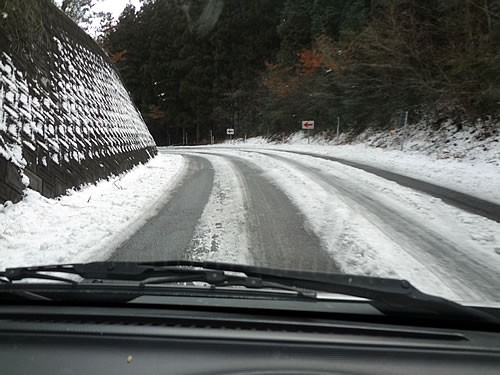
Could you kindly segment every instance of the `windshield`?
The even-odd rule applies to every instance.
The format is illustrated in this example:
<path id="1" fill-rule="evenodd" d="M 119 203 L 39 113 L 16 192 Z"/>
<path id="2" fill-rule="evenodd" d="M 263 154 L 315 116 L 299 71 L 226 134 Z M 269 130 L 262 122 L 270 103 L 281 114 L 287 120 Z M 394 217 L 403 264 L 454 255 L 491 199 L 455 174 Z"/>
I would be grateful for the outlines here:
<path id="1" fill-rule="evenodd" d="M 219 262 L 306 271 L 405 279 L 423 292 L 462 303 L 500 304 L 500 6 L 495 1 L 305 0 L 0 0 L 0 268 L 103 261 L 149 262 L 174 260 Z"/>

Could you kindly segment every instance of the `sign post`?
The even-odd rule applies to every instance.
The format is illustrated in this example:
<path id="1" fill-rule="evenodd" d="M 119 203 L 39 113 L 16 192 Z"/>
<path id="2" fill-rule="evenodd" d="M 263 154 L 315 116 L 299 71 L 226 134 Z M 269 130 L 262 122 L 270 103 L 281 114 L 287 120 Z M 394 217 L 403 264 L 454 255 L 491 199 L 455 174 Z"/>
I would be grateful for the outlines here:
<path id="1" fill-rule="evenodd" d="M 310 130 L 313 129 L 314 129 L 314 120 L 311 120 L 307 121 L 302 121 L 302 129 L 306 129 L 307 130 L 307 134 L 308 144 L 310 143 Z"/>
<path id="2" fill-rule="evenodd" d="M 235 133 L 234 129 L 232 128 L 228 128 L 226 132 L 227 134 L 228 136 L 229 134 L 229 139 L 232 140 L 233 136 Z"/>
<path id="3" fill-rule="evenodd" d="M 408 115 L 408 111 L 406 111 L 405 114 L 403 126 L 403 136 L 401 144 L 401 151 L 404 151 L 404 147 L 406 142 L 407 136 L 407 127 Z"/>

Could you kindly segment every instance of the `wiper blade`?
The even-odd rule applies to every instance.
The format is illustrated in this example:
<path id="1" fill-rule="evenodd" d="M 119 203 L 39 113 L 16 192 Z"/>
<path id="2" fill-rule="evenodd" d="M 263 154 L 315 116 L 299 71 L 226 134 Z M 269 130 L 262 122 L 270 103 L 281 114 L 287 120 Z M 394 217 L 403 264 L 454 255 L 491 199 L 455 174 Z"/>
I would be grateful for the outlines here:
<path id="1" fill-rule="evenodd" d="M 78 284 L 75 280 L 58 276 L 51 275 L 43 272 L 52 273 L 78 274 L 72 270 L 74 265 L 51 265 L 49 266 L 22 267 L 20 268 L 7 268 L 4 272 L 0 272 L 0 285 L 5 284 L 10 284 L 14 281 L 30 279 L 49 280 L 63 282 L 71 284 Z"/>
<path id="2" fill-rule="evenodd" d="M 6 269 L 0 276 L 10 282 L 31 277 L 35 274 L 46 273 L 65 273 L 77 275 L 85 279 L 138 281 L 142 285 L 202 281 L 214 286 L 227 286 L 238 285 L 250 288 L 278 288 L 292 290 L 307 296 L 307 291 L 340 294 L 368 299 L 380 311 L 391 314 L 402 313 L 430 314 L 458 319 L 471 318 L 500 325 L 499 319 L 482 311 L 441 298 L 423 293 L 405 280 L 343 274 L 291 270 L 212 262 L 181 261 L 147 262 L 96 262 L 90 263 L 17 268 Z M 234 275 L 233 273 L 245 274 L 244 276 Z"/>
<path id="3" fill-rule="evenodd" d="M 189 262 L 189 264 L 169 264 L 155 265 L 151 263 L 116 262 L 94 262 L 83 264 L 71 264 L 13 268 L 9 268 L 0 273 L 0 280 L 7 284 L 26 279 L 44 279 L 65 282 L 77 285 L 76 281 L 66 278 L 50 275 L 46 273 L 65 273 L 79 276 L 84 279 L 99 280 L 109 280 L 138 281 L 140 286 L 174 283 L 184 283 L 201 282 L 216 286 L 241 286 L 256 289 L 278 289 L 291 291 L 299 296 L 309 298 L 316 298 L 315 293 L 301 290 L 281 283 L 264 280 L 258 277 L 243 276 L 226 274 L 223 270 L 216 270 L 197 266 L 195 262 Z"/>

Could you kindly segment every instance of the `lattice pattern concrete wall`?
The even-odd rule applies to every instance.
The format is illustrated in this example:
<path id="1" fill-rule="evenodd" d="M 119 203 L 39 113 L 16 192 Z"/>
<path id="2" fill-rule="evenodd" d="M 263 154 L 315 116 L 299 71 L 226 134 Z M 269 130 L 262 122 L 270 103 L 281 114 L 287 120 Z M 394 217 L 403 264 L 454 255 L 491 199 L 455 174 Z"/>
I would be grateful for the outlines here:
<path id="1" fill-rule="evenodd" d="M 48 197 L 53 197 L 72 187 L 127 170 L 137 163 L 146 161 L 156 153 L 156 146 L 146 126 L 114 68 L 106 55 L 97 44 L 52 4 L 49 0 L 30 0 L 29 17 L 25 17 L 19 7 L 8 8 L 8 1 L 0 0 L 0 16 L 6 23 L 0 27 L 0 202 L 20 200 L 26 185 Z M 22 21 L 42 23 L 43 27 L 36 35 L 23 25 L 18 24 Z M 15 39 L 23 36 L 24 44 Z M 31 37 L 31 43 L 25 41 Z"/>

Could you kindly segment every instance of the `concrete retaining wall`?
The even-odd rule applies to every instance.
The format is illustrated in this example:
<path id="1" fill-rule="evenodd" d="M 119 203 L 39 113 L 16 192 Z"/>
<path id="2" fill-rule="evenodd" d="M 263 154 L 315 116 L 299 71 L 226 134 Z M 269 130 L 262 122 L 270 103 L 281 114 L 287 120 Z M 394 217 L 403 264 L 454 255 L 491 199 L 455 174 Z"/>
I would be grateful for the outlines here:
<path id="1" fill-rule="evenodd" d="M 134 106 L 115 69 L 103 50 L 86 34 L 48 0 L 0 0 L 0 202 L 21 200 L 24 189 L 28 186 L 48 197 L 54 197 L 64 193 L 66 189 L 122 172 L 141 162 L 145 162 L 157 153 L 156 146 L 141 116 Z"/>

